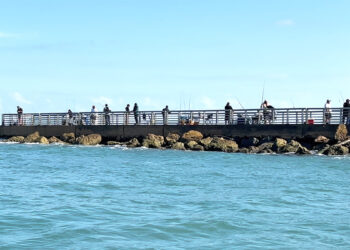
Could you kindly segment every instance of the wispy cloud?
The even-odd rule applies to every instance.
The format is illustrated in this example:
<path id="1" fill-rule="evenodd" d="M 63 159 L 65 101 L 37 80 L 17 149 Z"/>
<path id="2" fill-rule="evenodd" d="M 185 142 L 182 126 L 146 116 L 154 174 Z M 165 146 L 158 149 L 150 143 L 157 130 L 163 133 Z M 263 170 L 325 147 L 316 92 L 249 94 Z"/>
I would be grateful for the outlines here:
<path id="1" fill-rule="evenodd" d="M 295 24 L 294 20 L 290 19 L 282 19 L 284 20 L 280 20 L 275 23 L 279 26 L 291 26 L 295 25 Z"/>
<path id="2" fill-rule="evenodd" d="M 14 92 L 12 96 L 14 100 L 20 104 L 31 104 L 31 102 L 25 98 L 18 92 Z"/>

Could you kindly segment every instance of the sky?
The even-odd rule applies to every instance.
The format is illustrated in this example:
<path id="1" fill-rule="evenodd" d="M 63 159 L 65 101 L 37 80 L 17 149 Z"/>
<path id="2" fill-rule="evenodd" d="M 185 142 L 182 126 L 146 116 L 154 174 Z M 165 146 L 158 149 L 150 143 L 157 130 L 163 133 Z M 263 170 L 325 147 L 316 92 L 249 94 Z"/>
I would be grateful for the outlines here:
<path id="1" fill-rule="evenodd" d="M 350 97 L 350 14 L 350 0 L 289 1 L 285 0 L 166 0 L 103 0 L 99 1 L 79 0 L 1 0 L 0 21 L 0 113 L 15 113 L 17 105 L 23 106 L 24 112 L 45 112 L 88 111 L 95 104 L 100 111 L 107 102 L 113 111 L 124 110 L 127 103 L 138 103 L 141 110 L 160 110 L 167 104 L 171 110 L 188 109 L 222 109 L 228 100 L 234 108 L 255 108 L 260 106 L 262 98 L 267 99 L 275 108 L 294 107 L 323 107 L 327 98 L 332 100 L 333 107 L 342 106 L 343 100 Z"/>

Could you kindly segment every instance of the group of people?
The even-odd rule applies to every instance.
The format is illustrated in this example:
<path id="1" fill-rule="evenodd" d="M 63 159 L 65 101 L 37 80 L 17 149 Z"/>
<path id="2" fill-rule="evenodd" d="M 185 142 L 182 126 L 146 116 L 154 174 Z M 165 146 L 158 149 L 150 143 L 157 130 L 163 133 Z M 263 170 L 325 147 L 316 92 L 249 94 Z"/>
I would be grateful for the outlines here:
<path id="1" fill-rule="evenodd" d="M 139 110 L 139 107 L 137 103 L 135 103 L 133 108 L 134 109 L 130 110 L 130 104 L 127 104 L 125 108 L 124 121 L 124 125 L 129 125 L 129 118 L 131 113 L 133 113 L 135 122 L 135 126 L 141 122 L 141 118 Z M 104 115 L 104 124 L 107 125 L 111 125 L 111 114 L 112 112 L 108 105 L 109 104 L 105 104 L 103 111 Z M 90 112 L 90 121 L 91 125 L 96 125 L 98 111 L 95 105 L 93 105 Z M 167 124 L 168 116 L 171 113 L 167 104 L 166 106 L 162 111 L 163 120 L 164 124 Z M 73 125 L 74 121 L 74 118 L 73 113 L 69 108 L 68 113 L 68 125 Z M 146 121 L 147 117 L 145 113 L 142 114 L 142 119 Z"/>
<path id="2" fill-rule="evenodd" d="M 273 106 L 269 104 L 266 99 L 261 105 L 257 115 L 256 120 L 264 122 L 264 124 L 270 124 L 273 119 L 275 119 L 275 111 Z M 138 104 L 136 102 L 133 108 L 134 109 L 130 110 L 130 104 L 127 104 L 125 108 L 124 124 L 129 126 L 129 117 L 132 112 L 134 116 L 135 126 L 141 122 L 141 118 Z M 342 119 L 342 123 L 350 125 L 350 99 L 348 99 L 343 103 Z M 225 125 L 233 124 L 233 115 L 234 111 L 232 107 L 228 101 L 225 107 Z M 324 120 L 325 124 L 330 124 L 332 117 L 331 100 L 327 100 L 324 109 Z M 109 104 L 105 104 L 103 111 L 104 115 L 104 125 L 111 125 L 111 117 L 110 115 L 112 112 L 108 105 Z M 96 125 L 98 110 L 94 104 L 91 109 L 90 118 L 90 125 Z M 167 104 L 166 107 L 162 109 L 163 124 L 166 125 L 168 124 L 168 114 L 171 113 Z M 23 108 L 17 105 L 17 110 L 18 120 L 17 124 L 22 126 L 23 122 Z M 67 125 L 73 125 L 75 117 L 74 118 L 73 112 L 69 109 L 67 114 L 68 118 Z M 142 113 L 142 119 L 146 121 L 147 119 L 146 113 Z M 154 125 L 154 122 L 149 122 Z"/>

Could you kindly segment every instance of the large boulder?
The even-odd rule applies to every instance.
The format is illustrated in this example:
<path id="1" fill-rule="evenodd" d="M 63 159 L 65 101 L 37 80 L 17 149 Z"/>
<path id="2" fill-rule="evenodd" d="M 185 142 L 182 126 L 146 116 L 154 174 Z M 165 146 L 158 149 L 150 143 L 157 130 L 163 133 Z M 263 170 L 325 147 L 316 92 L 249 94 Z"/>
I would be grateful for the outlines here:
<path id="1" fill-rule="evenodd" d="M 209 150 L 209 146 L 213 139 L 214 138 L 208 137 L 203 139 L 202 138 L 199 142 L 201 146 L 202 145 L 203 146 L 205 150 Z"/>
<path id="2" fill-rule="evenodd" d="M 141 145 L 137 138 L 134 138 L 132 139 L 126 143 L 126 146 L 130 148 L 140 147 Z"/>
<path id="3" fill-rule="evenodd" d="M 317 137 L 314 141 L 316 144 L 327 144 L 330 140 L 326 137 L 321 135 Z"/>
<path id="4" fill-rule="evenodd" d="M 335 139 L 339 141 L 345 141 L 347 138 L 348 133 L 346 125 L 342 124 L 340 124 L 337 129 L 335 136 Z"/>
<path id="5" fill-rule="evenodd" d="M 274 151 L 272 149 L 274 145 L 274 142 L 266 142 L 258 146 L 259 152 L 265 153 L 270 151 Z"/>
<path id="6" fill-rule="evenodd" d="M 249 147 L 258 145 L 259 141 L 257 138 L 253 137 L 248 137 L 250 138 L 243 138 L 241 141 L 240 146 L 243 148 L 249 148 Z"/>
<path id="7" fill-rule="evenodd" d="M 55 143 L 59 144 L 63 144 L 64 142 L 56 137 L 54 136 L 53 136 L 48 139 L 48 140 L 50 144 Z"/>
<path id="8" fill-rule="evenodd" d="M 272 148 L 272 150 L 278 153 L 282 152 L 284 147 L 287 145 L 287 141 L 283 139 L 279 138 L 276 138 Z"/>
<path id="9" fill-rule="evenodd" d="M 10 138 L 6 141 L 11 142 L 24 143 L 25 137 L 21 136 L 14 136 Z"/>
<path id="10" fill-rule="evenodd" d="M 40 143 L 41 144 L 49 144 L 49 142 L 47 138 L 43 136 L 40 136 L 36 142 Z"/>
<path id="11" fill-rule="evenodd" d="M 186 147 L 192 150 L 193 150 L 193 148 L 197 145 L 199 144 L 195 141 L 191 141 L 187 143 L 186 142 Z"/>
<path id="12" fill-rule="evenodd" d="M 248 149 L 250 154 L 251 153 L 254 154 L 259 152 L 260 151 L 259 147 L 254 146 L 250 146 Z"/>
<path id="13" fill-rule="evenodd" d="M 34 143 L 38 142 L 39 138 L 40 140 L 40 136 L 39 132 L 35 132 L 27 136 L 24 140 L 25 143 Z"/>
<path id="14" fill-rule="evenodd" d="M 195 144 L 191 150 L 196 151 L 204 151 L 204 147 L 202 145 L 196 144 L 196 146 Z"/>
<path id="15" fill-rule="evenodd" d="M 345 155 L 349 153 L 349 148 L 348 148 L 344 146 L 338 145 L 334 145 L 329 147 L 323 152 L 323 154 L 328 155 Z"/>
<path id="16" fill-rule="evenodd" d="M 232 152 L 237 152 L 239 149 L 238 145 L 235 141 L 229 140 L 227 140 L 223 138 L 215 137 L 211 142 L 209 145 L 209 150 L 213 151 Z"/>
<path id="17" fill-rule="evenodd" d="M 63 134 L 62 134 L 61 138 L 64 142 L 74 144 L 76 140 L 75 138 L 75 134 L 73 133 L 65 133 Z"/>
<path id="18" fill-rule="evenodd" d="M 294 140 L 291 140 L 291 141 L 282 148 L 281 148 L 279 152 L 282 153 L 296 153 L 298 151 L 299 147 L 302 147 L 302 145 L 298 142 Z"/>
<path id="19" fill-rule="evenodd" d="M 180 139 L 180 135 L 174 133 L 170 133 L 166 136 L 165 140 L 167 144 L 171 146 L 172 145 L 176 143 Z"/>
<path id="20" fill-rule="evenodd" d="M 300 146 L 295 153 L 295 154 L 304 155 L 308 155 L 312 153 L 305 147 L 301 146 Z"/>
<path id="21" fill-rule="evenodd" d="M 173 144 L 171 148 L 177 150 L 186 150 L 184 143 L 180 142 L 175 142 L 177 143 Z"/>
<path id="22" fill-rule="evenodd" d="M 96 145 L 100 144 L 102 140 L 102 136 L 99 134 L 92 134 L 85 136 L 83 135 L 77 138 L 76 141 L 78 144 L 85 145 Z"/>
<path id="23" fill-rule="evenodd" d="M 148 134 L 146 138 L 143 141 L 142 146 L 149 148 L 161 148 L 164 144 L 164 138 L 165 137 L 152 134 Z"/>
<path id="24" fill-rule="evenodd" d="M 198 142 L 203 138 L 203 134 L 201 132 L 193 130 L 191 130 L 187 132 L 182 135 L 181 139 L 185 142 L 194 141 Z"/>

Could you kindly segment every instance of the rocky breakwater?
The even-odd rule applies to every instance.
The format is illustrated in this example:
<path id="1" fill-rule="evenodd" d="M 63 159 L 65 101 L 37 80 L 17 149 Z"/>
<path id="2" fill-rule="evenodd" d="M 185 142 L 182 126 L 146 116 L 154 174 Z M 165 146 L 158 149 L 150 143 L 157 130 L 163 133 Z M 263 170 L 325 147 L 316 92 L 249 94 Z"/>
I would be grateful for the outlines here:
<path id="1" fill-rule="evenodd" d="M 295 154 L 304 155 L 313 154 L 336 155 L 347 155 L 350 151 L 350 139 L 345 125 L 339 125 L 338 129 L 333 138 L 328 138 L 321 135 L 315 138 L 305 137 L 307 138 L 296 138 L 288 140 L 276 137 L 262 137 L 226 138 L 214 136 L 210 137 L 205 137 L 199 131 L 191 130 L 181 135 L 173 133 L 169 133 L 166 137 L 159 135 L 149 134 L 145 137 L 137 138 L 130 138 L 124 141 L 106 141 L 107 138 L 103 138 L 98 134 L 83 135 L 76 137 L 74 133 L 65 133 L 58 138 L 54 137 L 46 138 L 42 136 L 37 132 L 31 134 L 26 137 L 20 136 L 15 136 L 8 139 L 9 142 L 26 143 L 55 144 L 68 144 L 91 145 L 97 145 L 102 143 L 106 145 L 113 146 L 117 145 L 131 148 L 142 147 L 161 149 L 188 150 L 197 151 L 215 151 L 231 153 L 240 152 L 238 153 L 271 154 Z"/>

